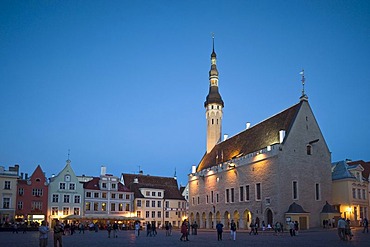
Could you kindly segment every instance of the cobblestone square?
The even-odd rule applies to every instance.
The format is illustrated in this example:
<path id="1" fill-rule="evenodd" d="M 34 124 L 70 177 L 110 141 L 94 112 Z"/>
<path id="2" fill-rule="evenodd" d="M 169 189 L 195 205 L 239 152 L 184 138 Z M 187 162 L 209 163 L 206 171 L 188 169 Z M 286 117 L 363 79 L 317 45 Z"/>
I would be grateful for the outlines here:
<path id="1" fill-rule="evenodd" d="M 157 237 L 147 237 L 143 230 L 138 238 L 135 237 L 134 231 L 118 231 L 118 238 L 109 238 L 106 231 L 93 232 L 87 231 L 83 234 L 77 233 L 63 237 L 63 247 L 78 246 L 90 246 L 88 247 L 101 246 L 120 247 L 125 246 L 152 247 L 175 246 L 182 246 L 186 247 L 191 246 L 244 246 L 272 246 L 276 247 L 283 246 L 313 247 L 342 246 L 347 246 L 366 247 L 370 246 L 370 233 L 362 233 L 360 228 L 353 229 L 354 236 L 352 240 L 345 242 L 339 240 L 336 229 L 313 229 L 301 232 L 296 237 L 291 237 L 288 232 L 276 237 L 272 232 L 260 232 L 259 235 L 250 235 L 245 231 L 238 231 L 236 241 L 230 240 L 230 236 L 228 231 L 224 232 L 222 241 L 217 241 L 216 232 L 211 230 L 200 230 L 197 235 L 189 235 L 189 242 L 180 242 L 180 234 L 179 230 L 174 230 L 172 236 L 165 237 L 165 231 L 159 229 Z M 10 232 L 0 232 L 0 240 L 1 246 L 38 246 L 38 232 L 28 232 L 23 235 L 21 231 L 18 234 Z M 49 232 L 48 246 L 53 246 L 53 233 Z"/>

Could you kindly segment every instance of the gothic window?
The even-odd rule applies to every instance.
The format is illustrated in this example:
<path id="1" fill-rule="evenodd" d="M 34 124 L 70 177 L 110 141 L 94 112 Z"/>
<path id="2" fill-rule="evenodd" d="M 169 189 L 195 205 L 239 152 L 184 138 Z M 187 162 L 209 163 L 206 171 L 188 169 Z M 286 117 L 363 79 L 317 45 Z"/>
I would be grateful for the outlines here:
<path id="1" fill-rule="evenodd" d="M 234 199 L 234 188 L 231 188 L 230 193 L 231 191 L 231 202 L 232 204 L 235 200 Z"/>
<path id="2" fill-rule="evenodd" d="M 245 186 L 246 192 L 246 199 L 245 197 L 246 201 L 250 201 L 250 186 L 248 185 Z"/>
<path id="3" fill-rule="evenodd" d="M 259 201 L 261 200 L 261 183 L 256 183 L 256 200 Z"/>
<path id="4" fill-rule="evenodd" d="M 297 181 L 293 181 L 292 186 L 292 190 L 293 200 L 297 200 L 298 198 L 298 183 Z"/>
<path id="5" fill-rule="evenodd" d="M 315 199 L 318 200 L 316 201 L 321 200 L 321 196 L 320 185 L 321 184 L 317 183 L 315 185 Z"/>

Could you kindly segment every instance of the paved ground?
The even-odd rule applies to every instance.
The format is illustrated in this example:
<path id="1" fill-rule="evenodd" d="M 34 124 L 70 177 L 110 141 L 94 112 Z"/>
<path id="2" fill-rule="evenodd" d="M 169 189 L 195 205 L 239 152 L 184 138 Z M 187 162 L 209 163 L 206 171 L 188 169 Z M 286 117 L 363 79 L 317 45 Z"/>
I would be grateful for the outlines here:
<path id="1" fill-rule="evenodd" d="M 166 237 L 164 231 L 158 231 L 157 237 L 146 237 L 143 231 L 140 236 L 136 238 L 133 231 L 120 231 L 117 238 L 107 238 L 107 231 L 99 231 L 98 233 L 85 231 L 85 234 L 75 234 L 71 236 L 63 236 L 63 247 L 79 247 L 84 246 L 93 247 L 98 246 L 102 247 L 106 246 L 113 247 L 131 246 L 144 247 L 182 246 L 184 247 L 195 246 L 215 246 L 220 247 L 227 246 L 240 247 L 250 246 L 275 247 L 285 246 L 308 247 L 334 247 L 341 246 L 370 247 L 370 234 L 362 233 L 360 229 L 353 229 L 354 237 L 351 241 L 344 242 L 339 240 L 336 229 L 315 229 L 304 232 L 300 232 L 298 236 L 290 237 L 288 233 L 279 236 L 275 236 L 271 233 L 261 233 L 258 235 L 250 235 L 246 232 L 237 232 L 237 237 L 236 241 L 230 240 L 228 232 L 224 232 L 223 237 L 223 241 L 217 241 L 217 237 L 215 231 L 199 231 L 197 235 L 189 235 L 190 242 L 180 242 L 180 233 L 178 230 L 173 232 L 172 236 Z M 34 246 L 38 246 L 38 232 L 31 232 L 14 234 L 11 232 L 0 232 L 0 246 Z M 52 232 L 49 235 L 48 247 L 53 247 Z"/>

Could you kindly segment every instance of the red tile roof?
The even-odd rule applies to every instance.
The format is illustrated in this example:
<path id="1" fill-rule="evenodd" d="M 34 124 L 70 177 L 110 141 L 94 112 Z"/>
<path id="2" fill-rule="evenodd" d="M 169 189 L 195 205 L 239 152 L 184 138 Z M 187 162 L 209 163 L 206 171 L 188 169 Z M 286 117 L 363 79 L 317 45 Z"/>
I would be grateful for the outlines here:
<path id="1" fill-rule="evenodd" d="M 134 192 L 135 198 L 144 198 L 140 191 L 140 188 L 147 188 L 160 189 L 164 190 L 164 199 L 174 199 L 185 200 L 183 196 L 182 196 L 178 187 L 177 180 L 172 177 L 165 177 L 153 176 L 138 174 L 122 174 L 122 176 L 124 183 L 130 190 Z M 134 182 L 135 179 L 137 179 L 137 183 Z"/>
<path id="2" fill-rule="evenodd" d="M 100 187 L 100 177 L 95 177 L 91 180 L 83 183 L 83 187 L 84 189 L 93 190 L 101 190 Z M 116 191 L 123 192 L 130 192 L 130 190 L 125 186 L 121 183 L 119 181 L 118 186 L 118 190 Z"/>
<path id="3" fill-rule="evenodd" d="M 279 143 L 279 130 L 286 130 L 286 136 L 288 135 L 289 131 L 302 104 L 302 101 L 295 105 L 250 128 L 245 130 L 238 134 L 224 141 L 219 143 L 212 149 L 210 153 L 204 155 L 197 168 L 197 172 L 230 160 L 233 158 L 241 156 L 258 151 L 270 145 Z"/>

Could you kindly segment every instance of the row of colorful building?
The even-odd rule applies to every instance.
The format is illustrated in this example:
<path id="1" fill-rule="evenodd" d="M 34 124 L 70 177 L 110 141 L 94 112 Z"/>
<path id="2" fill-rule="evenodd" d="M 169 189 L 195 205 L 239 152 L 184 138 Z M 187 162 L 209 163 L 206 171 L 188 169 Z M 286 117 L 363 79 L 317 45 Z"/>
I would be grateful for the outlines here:
<path id="1" fill-rule="evenodd" d="M 72 169 L 71 161 L 67 160 L 66 164 L 62 171 L 57 175 L 47 179 L 40 165 L 35 170 L 29 178 L 27 174 L 19 173 L 19 164 L 6 170 L 0 167 L 1 202 L 0 215 L 1 225 L 20 223 L 24 224 L 39 223 L 43 220 L 51 222 L 55 219 L 64 220 L 68 222 L 100 222 L 104 224 L 108 221 L 117 221 L 129 227 L 137 220 L 150 222 L 158 226 L 169 223 L 176 227 L 186 216 L 186 201 L 178 186 L 176 178 L 151 176 L 140 173 L 136 174 L 130 174 L 122 173 L 120 177 L 115 176 L 106 173 L 106 167 L 102 166 L 100 177 L 86 176 L 77 176 Z"/>

